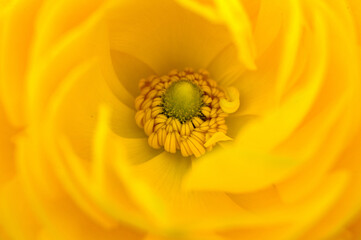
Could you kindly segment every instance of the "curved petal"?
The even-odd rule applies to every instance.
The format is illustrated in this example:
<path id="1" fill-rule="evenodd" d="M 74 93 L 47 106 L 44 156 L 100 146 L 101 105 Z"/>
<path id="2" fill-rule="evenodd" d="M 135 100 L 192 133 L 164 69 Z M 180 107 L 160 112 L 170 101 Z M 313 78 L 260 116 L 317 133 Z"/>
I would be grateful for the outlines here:
<path id="1" fill-rule="evenodd" d="M 102 23 L 104 8 L 100 7 L 96 7 L 92 10 L 84 12 L 84 19 L 80 22 L 74 18 L 65 19 L 62 13 L 65 11 L 72 16 L 78 13 L 81 6 L 76 4 L 72 7 L 70 2 L 66 1 L 61 3 L 44 5 L 41 9 L 43 12 L 39 13 L 38 20 L 36 26 L 37 30 L 34 40 L 34 45 L 32 53 L 30 57 L 28 73 L 25 84 L 27 88 L 26 96 L 27 98 L 27 115 L 36 122 L 40 121 L 38 118 L 52 94 L 63 80 L 72 70 L 76 66 L 89 59 L 100 58 L 107 47 L 107 41 L 105 27 Z M 56 25 L 49 25 L 49 21 L 54 24 Z M 50 14 L 45 14 L 48 9 Z"/>
<path id="2" fill-rule="evenodd" d="M 173 155 L 165 152 L 144 163 L 137 165 L 133 168 L 134 174 L 146 184 L 152 187 L 154 192 L 162 201 L 166 209 L 169 214 L 167 218 L 168 230 L 172 232 L 183 231 L 187 232 L 220 231 L 226 229 L 237 227 L 247 227 L 264 226 L 269 224 L 276 225 L 287 221 L 292 217 L 288 214 L 281 215 L 265 212 L 256 214 L 252 211 L 250 211 L 237 204 L 226 194 L 221 192 L 205 191 L 200 192 L 194 191 L 187 191 L 182 188 L 182 184 L 184 176 L 191 166 L 190 160 L 179 155 Z"/>
<path id="3" fill-rule="evenodd" d="M 332 23 L 332 27 L 342 38 L 332 40 L 333 44 L 337 46 L 342 42 L 348 42 L 344 45 L 351 47 L 340 48 L 334 47 L 330 54 L 330 65 L 326 76 L 328 80 L 327 85 L 323 86 L 316 102 L 306 119 L 308 122 L 311 116 L 316 116 L 320 113 L 341 108 L 333 128 L 331 127 L 323 144 L 318 147 L 318 151 L 315 154 L 315 159 L 322 159 L 322 161 L 310 159 L 295 175 L 286 182 L 280 185 L 281 194 L 287 199 L 291 200 L 299 197 L 312 188 L 316 182 L 320 181 L 325 173 L 328 172 L 335 162 L 340 160 L 338 156 L 342 150 L 348 143 L 350 139 L 357 131 L 360 125 L 360 113 L 354 103 L 360 101 L 360 82 L 356 79 L 360 79 L 360 72 L 358 64 L 360 61 L 352 47 L 356 45 L 354 41 L 353 33 L 350 28 L 350 24 L 348 17 L 335 17 L 336 11 L 331 11 L 324 6 L 324 11 L 326 11 Z M 321 127 L 316 130 L 319 130 L 326 126 L 329 122 L 334 117 L 334 113 L 328 116 Z M 336 8 L 340 10 L 343 9 L 340 13 L 347 15 L 346 7 L 341 5 Z M 345 22 L 339 22 L 341 18 Z M 292 189 L 298 189 L 296 193 Z M 339 59 L 346 60 L 340 62 Z M 309 142 L 314 142 L 316 138 L 311 141 Z M 343 78 L 343 81 L 338 80 Z"/>
<path id="4" fill-rule="evenodd" d="M 154 70 L 153 70 L 148 66 L 144 63 L 133 56 L 120 52 L 112 50 L 111 53 L 112 65 L 117 76 L 119 83 L 123 85 L 126 90 L 135 98 L 139 95 L 140 91 L 138 86 L 141 79 L 148 77 L 155 74 Z M 109 86 L 113 89 L 117 89 L 115 82 Z M 115 90 L 116 96 L 121 95 L 121 92 Z M 130 107 L 134 107 L 134 100 L 132 103 L 133 105 Z"/>
<path id="5" fill-rule="evenodd" d="M 9 116 L 11 123 L 17 126 L 21 126 L 25 124 L 26 120 L 25 113 L 25 106 L 26 102 L 24 97 L 26 93 L 24 81 L 29 63 L 28 62 L 32 40 L 34 36 L 33 32 L 34 28 L 33 26 L 42 1 L 38 0 L 30 2 L 26 1 L 13 1 L 5 6 L 2 6 L 0 12 L 0 93 L 0 97 L 3 101 L 5 110 Z"/>
<path id="6" fill-rule="evenodd" d="M 202 15 L 207 18 L 211 21 L 219 23 L 223 23 L 227 26 L 229 30 L 232 35 L 234 41 L 238 48 L 238 57 L 244 66 L 250 69 L 256 69 L 255 60 L 255 49 L 251 25 L 248 17 L 245 11 L 244 7 L 240 1 L 235 0 L 231 0 L 227 1 L 217 0 L 213 1 L 214 4 L 205 4 L 201 3 L 196 0 L 179 0 L 178 2 L 184 6 Z"/>
<path id="7" fill-rule="evenodd" d="M 156 73 L 161 75 L 166 73 L 175 68 L 182 69 L 186 67 L 199 68 L 204 68 L 217 53 L 228 44 L 231 40 L 227 31 L 224 27 L 216 25 L 189 11 L 183 8 L 173 1 L 155 0 L 157 1 L 142 1 L 141 3 L 130 1 L 120 4 L 109 13 L 108 18 L 111 49 L 126 53 L 135 57 L 151 67 Z M 122 14 L 118 14 L 121 10 Z"/>
<path id="8" fill-rule="evenodd" d="M 304 84 L 298 87 L 287 99 L 283 100 L 283 104 L 263 117 L 247 125 L 231 145 L 227 148 L 207 155 L 195 163 L 186 181 L 187 186 L 191 189 L 224 190 L 233 192 L 252 191 L 268 186 L 284 178 L 303 163 L 305 159 L 300 159 L 295 156 L 287 156 L 272 153 L 272 150 L 279 144 L 289 137 L 302 122 L 314 103 L 318 93 L 325 80 L 324 76 L 324 72 L 326 64 L 326 45 L 324 44 L 326 35 L 325 23 L 319 17 L 315 17 L 314 27 L 318 29 L 316 38 L 318 42 L 313 46 L 314 54 L 303 78 L 307 80 Z M 227 174 L 220 179 L 219 177 L 222 172 Z M 321 48 L 317 43 L 323 44 Z"/>
<path id="9" fill-rule="evenodd" d="M 280 208 L 276 208 L 272 210 L 278 213 L 276 215 L 287 215 L 289 214 L 296 217 L 285 224 L 281 225 L 270 226 L 262 228 L 235 228 L 231 230 L 219 232 L 221 236 L 228 237 L 228 239 L 237 239 L 242 237 L 246 237 L 251 240 L 266 239 L 284 240 L 293 239 L 304 239 L 302 234 L 309 229 L 323 217 L 335 203 L 339 197 L 344 191 L 349 180 L 349 176 L 347 172 L 338 172 L 329 175 L 324 178 L 321 185 L 313 191 L 311 195 L 301 201 L 294 204 L 281 206 Z"/>

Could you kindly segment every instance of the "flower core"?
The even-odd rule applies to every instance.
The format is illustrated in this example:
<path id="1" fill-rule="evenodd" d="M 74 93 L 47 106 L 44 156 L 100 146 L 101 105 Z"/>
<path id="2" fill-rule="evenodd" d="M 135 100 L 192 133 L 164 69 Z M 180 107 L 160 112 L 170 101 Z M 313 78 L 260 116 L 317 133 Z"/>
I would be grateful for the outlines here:
<path id="1" fill-rule="evenodd" d="M 163 101 L 162 105 L 164 113 L 167 117 L 173 117 L 177 119 L 182 123 L 192 119 L 194 117 L 201 117 L 201 106 L 203 105 L 201 89 L 190 81 L 186 79 L 183 80 L 180 80 L 173 83 L 171 85 L 166 91 L 163 96 Z"/>
<path id="2" fill-rule="evenodd" d="M 156 149 L 164 148 L 166 152 L 175 153 L 179 150 L 184 157 L 195 155 L 194 156 L 199 157 L 204 154 L 207 150 L 211 150 L 217 141 L 231 140 L 226 135 L 228 129 L 225 120 L 229 113 L 226 108 L 222 109 L 222 103 L 227 102 L 225 92 L 218 87 L 216 82 L 209 77 L 209 73 L 203 69 L 196 72 L 188 68 L 183 71 L 173 70 L 167 75 L 161 77 L 155 76 L 140 80 L 139 87 L 141 91 L 140 95 L 135 99 L 135 107 L 137 111 L 135 118 L 137 125 L 142 128 L 148 137 L 148 142 L 150 146 Z"/>

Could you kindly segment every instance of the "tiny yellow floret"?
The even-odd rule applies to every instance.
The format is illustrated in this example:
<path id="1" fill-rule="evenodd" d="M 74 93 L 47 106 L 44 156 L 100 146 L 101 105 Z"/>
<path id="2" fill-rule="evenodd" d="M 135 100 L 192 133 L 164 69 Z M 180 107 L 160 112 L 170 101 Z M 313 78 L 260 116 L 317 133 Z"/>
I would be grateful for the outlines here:
<path id="1" fill-rule="evenodd" d="M 197 117 L 200 113 L 200 109 L 203 104 L 201 91 L 198 86 L 189 81 L 185 79 L 173 83 L 166 91 L 163 97 L 163 109 L 166 116 L 177 118 L 182 124 L 186 121 L 190 120 L 194 117 Z"/>

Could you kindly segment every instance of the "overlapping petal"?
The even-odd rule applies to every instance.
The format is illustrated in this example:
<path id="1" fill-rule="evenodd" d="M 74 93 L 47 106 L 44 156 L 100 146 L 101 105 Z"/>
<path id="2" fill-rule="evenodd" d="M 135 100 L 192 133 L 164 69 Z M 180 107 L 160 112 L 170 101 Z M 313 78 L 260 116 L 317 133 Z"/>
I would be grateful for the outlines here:
<path id="1" fill-rule="evenodd" d="M 242 0 L 114 1 L 40 1 L 1 1 L 0 17 L 0 238 L 13 239 L 275 239 L 325 239 L 360 236 L 358 219 L 361 206 L 359 145 L 360 139 L 361 112 L 357 103 L 361 101 L 360 6 L 357 0 L 337 1 Z M 138 80 L 154 74 L 164 74 L 174 68 L 182 69 L 186 67 L 205 68 L 224 89 L 233 86 L 240 94 L 238 99 L 229 98 L 229 109 L 237 111 L 227 119 L 229 138 L 203 157 L 196 159 L 152 149 L 147 145 L 147 138 L 134 121 L 134 100 L 138 93 Z"/>

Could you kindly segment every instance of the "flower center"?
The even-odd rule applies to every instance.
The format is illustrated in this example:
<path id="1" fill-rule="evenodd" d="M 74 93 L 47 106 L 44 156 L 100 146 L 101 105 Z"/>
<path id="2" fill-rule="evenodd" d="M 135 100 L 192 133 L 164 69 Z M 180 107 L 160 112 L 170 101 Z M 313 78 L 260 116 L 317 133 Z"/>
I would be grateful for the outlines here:
<path id="1" fill-rule="evenodd" d="M 177 119 L 182 123 L 192 119 L 194 117 L 201 116 L 201 106 L 203 105 L 201 89 L 190 81 L 185 79 L 186 80 L 180 80 L 173 83 L 171 85 L 166 91 L 163 96 L 163 104 L 162 104 L 165 115 L 170 118 L 173 117 Z"/>
<path id="2" fill-rule="evenodd" d="M 155 149 L 164 148 L 164 150 L 171 153 L 176 153 L 178 149 L 184 157 L 193 156 L 199 157 L 209 150 L 219 141 L 232 140 L 226 134 L 228 129 L 225 120 L 228 115 L 238 109 L 239 103 L 238 91 L 234 89 L 228 97 L 232 101 L 228 101 L 225 92 L 218 87 L 216 82 L 209 77 L 209 73 L 204 70 L 195 72 L 191 69 L 186 69 L 183 71 L 173 70 L 167 75 L 161 77 L 155 76 L 140 80 L 139 87 L 141 91 L 140 95 L 135 99 L 135 107 L 137 111 L 135 118 L 137 125 L 142 128 L 148 137 L 148 144 Z"/>

